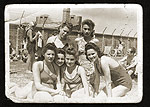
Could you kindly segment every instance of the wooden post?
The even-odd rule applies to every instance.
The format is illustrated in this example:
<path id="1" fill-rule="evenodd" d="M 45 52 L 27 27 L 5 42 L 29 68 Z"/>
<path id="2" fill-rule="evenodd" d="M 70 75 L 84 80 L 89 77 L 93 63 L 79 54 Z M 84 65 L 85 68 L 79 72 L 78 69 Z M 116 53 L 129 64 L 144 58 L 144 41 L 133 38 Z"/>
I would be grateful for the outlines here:
<path id="1" fill-rule="evenodd" d="M 128 36 L 127 41 L 127 51 L 130 47 L 130 38 Z"/>
<path id="2" fill-rule="evenodd" d="M 19 33 L 21 25 L 21 20 L 23 17 L 25 11 L 23 11 L 23 12 L 20 19 L 20 24 L 17 29 L 16 42 L 16 54 L 18 57 L 19 51 L 18 46 L 20 45 L 18 44 L 19 38 Z"/>
<path id="3" fill-rule="evenodd" d="M 45 36 L 44 27 L 46 21 L 48 17 L 48 16 L 43 18 L 45 19 L 42 26 L 42 32 L 44 45 L 46 44 Z"/>
<path id="4" fill-rule="evenodd" d="M 137 31 L 134 35 L 134 44 L 135 48 L 137 48 L 136 45 L 137 47 L 136 42 L 136 37 L 135 37 L 137 33 Z"/>
<path id="5" fill-rule="evenodd" d="M 130 40 L 129 35 L 133 29 L 131 29 L 127 36 L 128 37 L 127 40 L 127 51 L 130 47 Z"/>
<path id="6" fill-rule="evenodd" d="M 19 46 L 18 42 L 19 38 L 19 34 L 20 28 L 18 26 L 17 30 L 16 41 L 16 54 L 18 57 L 19 51 L 18 46 Z"/>
<path id="7" fill-rule="evenodd" d="M 103 33 L 102 36 L 103 34 L 102 43 L 102 51 L 104 51 L 105 44 L 105 40 L 104 33 L 107 28 L 106 26 L 104 30 L 103 29 Z"/>
<path id="8" fill-rule="evenodd" d="M 113 35 L 116 29 L 115 28 L 112 34 L 112 49 L 114 49 L 114 36 Z"/>
<path id="9" fill-rule="evenodd" d="M 120 38 L 122 42 L 122 34 L 124 31 L 123 29 L 120 35 L 121 38 Z"/>
<path id="10" fill-rule="evenodd" d="M 122 41 L 122 34 L 124 31 L 124 29 L 122 29 L 122 31 L 120 35 L 121 38 L 120 39 L 121 43 Z M 121 53 L 121 56 L 123 56 L 123 53 Z M 122 49 L 122 51 L 123 51 L 123 50 Z"/>

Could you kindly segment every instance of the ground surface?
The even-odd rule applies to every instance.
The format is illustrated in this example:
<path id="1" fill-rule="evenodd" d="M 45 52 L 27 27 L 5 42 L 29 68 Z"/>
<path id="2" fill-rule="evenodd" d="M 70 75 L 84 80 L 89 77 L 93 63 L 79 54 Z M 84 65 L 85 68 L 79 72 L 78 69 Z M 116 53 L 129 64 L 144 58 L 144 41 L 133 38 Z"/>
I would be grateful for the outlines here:
<path id="1" fill-rule="evenodd" d="M 10 62 L 10 82 L 13 82 L 17 84 L 21 87 L 22 87 L 24 86 L 32 80 L 33 80 L 33 76 L 32 73 L 27 73 L 25 72 L 27 68 L 27 64 L 21 61 L 13 61 L 15 62 Z M 138 87 L 137 82 L 133 81 L 133 85 L 131 90 L 132 91 L 128 92 L 127 96 L 131 98 L 136 98 L 138 95 Z"/>

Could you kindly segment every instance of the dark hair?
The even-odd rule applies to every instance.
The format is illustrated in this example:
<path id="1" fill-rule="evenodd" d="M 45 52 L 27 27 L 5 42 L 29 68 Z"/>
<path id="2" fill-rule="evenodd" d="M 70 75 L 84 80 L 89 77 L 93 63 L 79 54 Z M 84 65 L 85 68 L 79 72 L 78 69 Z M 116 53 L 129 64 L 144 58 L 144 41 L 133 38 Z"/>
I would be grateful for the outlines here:
<path id="1" fill-rule="evenodd" d="M 82 22 L 82 26 L 86 24 L 93 30 L 95 26 L 94 22 L 92 20 L 88 19 L 87 19 Z"/>
<path id="2" fill-rule="evenodd" d="M 59 53 L 65 55 L 65 50 L 61 48 L 57 48 L 56 53 L 59 54 Z"/>
<path id="3" fill-rule="evenodd" d="M 101 52 L 99 47 L 95 44 L 90 42 L 91 43 L 87 43 L 85 46 L 85 54 L 87 59 L 89 60 L 87 56 L 87 50 L 91 49 L 95 49 L 93 50 L 97 51 L 98 57 L 101 58 L 101 56 L 105 55 Z"/>
<path id="4" fill-rule="evenodd" d="M 64 28 L 66 25 L 67 29 L 68 27 L 70 31 L 71 31 L 73 27 L 72 23 L 65 22 L 61 24 L 59 28 L 60 30 L 60 28 Z"/>
<path id="5" fill-rule="evenodd" d="M 136 51 L 137 50 L 133 47 L 129 48 L 131 49 L 131 53 L 133 53 L 133 55 Z"/>
<path id="6" fill-rule="evenodd" d="M 42 55 L 44 55 L 45 54 L 47 50 L 53 50 L 55 53 L 55 58 L 56 56 L 56 47 L 54 43 L 49 43 L 45 45 L 42 49 Z"/>
<path id="7" fill-rule="evenodd" d="M 78 61 L 79 57 L 78 59 L 78 54 L 76 50 L 73 46 L 70 46 L 65 49 L 65 54 L 73 55 L 74 56 L 76 60 L 75 64 L 80 65 Z"/>

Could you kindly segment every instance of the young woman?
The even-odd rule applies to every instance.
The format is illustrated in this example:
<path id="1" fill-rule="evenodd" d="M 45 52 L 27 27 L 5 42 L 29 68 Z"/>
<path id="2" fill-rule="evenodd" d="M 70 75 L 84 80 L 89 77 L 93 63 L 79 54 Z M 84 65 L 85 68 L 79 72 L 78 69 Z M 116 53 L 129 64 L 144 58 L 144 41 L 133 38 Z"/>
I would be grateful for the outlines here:
<path id="1" fill-rule="evenodd" d="M 65 67 L 66 69 L 65 60 L 65 53 L 64 49 L 58 48 L 57 47 L 56 54 L 57 54 L 55 60 L 56 65 L 57 64 L 59 71 L 58 70 L 58 75 L 59 77 L 58 78 L 60 82 L 63 81 L 62 80 L 63 75 L 64 71 Z M 62 89 L 63 86 L 62 86 L 61 82 L 59 85 L 59 87 Z"/>
<path id="2" fill-rule="evenodd" d="M 85 96 L 85 97 L 87 96 L 88 98 L 89 94 L 89 89 L 88 84 L 86 78 L 86 76 L 84 68 L 79 65 L 77 61 L 78 58 L 77 57 L 76 53 L 77 53 L 73 47 L 69 47 L 66 49 L 65 58 L 66 68 L 63 75 L 64 89 L 65 92 L 67 93 L 68 97 L 75 98 L 81 98 Z M 66 88 L 66 86 L 67 84 L 69 89 Z"/>
<path id="3" fill-rule="evenodd" d="M 104 94 L 103 91 L 100 92 L 98 96 L 101 97 L 103 97 L 102 94 L 103 93 L 103 95 L 107 95 L 109 97 L 119 97 L 123 96 L 131 89 L 132 85 L 132 81 L 130 77 L 126 71 L 123 67 L 119 65 L 119 63 L 110 57 L 106 56 L 103 55 L 100 51 L 99 47 L 93 43 L 88 43 L 87 45 L 86 43 L 85 49 L 85 53 L 88 60 L 95 63 L 94 66 L 95 64 L 95 69 L 99 70 L 99 69 L 103 68 L 102 69 L 103 72 L 106 85 L 106 88 L 104 88 Z"/>
<path id="4" fill-rule="evenodd" d="M 99 77 L 99 73 L 94 70 L 94 64 L 88 60 L 86 59 L 85 50 L 85 45 L 89 42 L 91 42 L 96 44 L 100 41 L 99 40 L 95 38 L 94 31 L 94 29 L 95 25 L 93 21 L 89 19 L 85 19 L 82 23 L 82 31 L 81 35 L 77 38 L 74 40 L 77 42 L 79 55 L 79 62 L 81 66 L 85 69 L 86 73 L 87 81 L 92 85 L 94 90 L 93 90 L 96 95 L 98 93 L 99 83 L 100 78 Z M 97 84 L 94 84 L 94 80 L 95 82 Z"/>
<path id="5" fill-rule="evenodd" d="M 56 56 L 56 48 L 54 44 L 50 43 L 46 45 L 43 49 L 42 53 L 43 53 L 42 55 L 44 56 L 44 60 L 42 61 L 35 62 L 33 66 L 33 74 L 35 85 L 38 90 L 45 91 L 49 92 L 50 94 L 52 93 L 56 94 L 58 93 L 56 89 L 55 91 L 56 87 L 56 85 L 58 81 L 57 82 L 58 77 L 57 79 L 58 72 L 58 68 L 54 61 Z M 47 84 L 48 87 L 46 87 L 42 84 Z"/>
<path id="6" fill-rule="evenodd" d="M 59 94 L 60 90 L 57 84 L 57 83 L 61 83 L 59 81 L 58 75 L 58 71 L 59 71 L 58 67 L 55 63 L 54 61 L 56 57 L 56 46 L 54 44 L 50 43 L 47 44 L 47 45 L 43 47 L 42 52 L 43 57 L 44 55 L 44 60 L 42 61 L 38 61 L 33 64 L 33 69 L 32 67 L 34 80 L 33 84 L 28 85 L 28 83 L 26 87 L 25 87 L 21 89 L 17 92 L 16 91 L 16 95 L 18 95 L 18 98 L 29 98 L 30 95 L 30 98 L 36 101 L 43 102 L 48 101 L 52 99 L 52 96 Z M 21 91 L 24 90 L 25 90 L 29 89 L 29 88 L 33 90 L 30 93 L 22 94 L 26 92 Z M 30 86 L 32 87 L 27 87 Z M 22 97 L 23 96 L 25 97 Z"/>

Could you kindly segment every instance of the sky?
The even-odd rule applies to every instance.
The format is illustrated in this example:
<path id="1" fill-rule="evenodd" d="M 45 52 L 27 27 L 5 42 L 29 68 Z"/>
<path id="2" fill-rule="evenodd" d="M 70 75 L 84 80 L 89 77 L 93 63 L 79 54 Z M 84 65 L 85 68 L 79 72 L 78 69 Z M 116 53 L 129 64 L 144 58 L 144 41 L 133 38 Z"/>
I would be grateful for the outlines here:
<path id="1" fill-rule="evenodd" d="M 85 5 L 83 4 L 79 5 L 67 4 L 66 5 L 62 4 L 57 4 L 40 5 L 42 4 L 36 5 L 30 4 L 26 5 L 20 4 L 15 4 L 13 5 L 7 5 L 5 8 L 5 21 L 7 22 L 18 23 L 23 12 L 24 11 L 22 22 L 28 22 L 32 21 L 36 19 L 36 16 L 39 16 L 44 14 L 48 14 L 51 19 L 51 20 L 56 22 L 58 21 L 62 21 L 63 11 L 64 8 L 70 8 L 70 13 L 71 15 L 82 16 L 82 20 L 87 19 L 92 19 L 95 24 L 95 32 L 98 33 L 103 33 L 103 32 L 106 27 L 104 34 L 112 34 L 115 29 L 114 35 L 119 35 L 122 33 L 123 36 L 127 36 L 128 34 L 133 37 L 136 33 L 138 29 L 137 30 L 138 19 L 139 7 L 136 5 L 112 4 L 114 5 L 102 4 L 90 4 L 92 5 L 86 4 Z"/>

